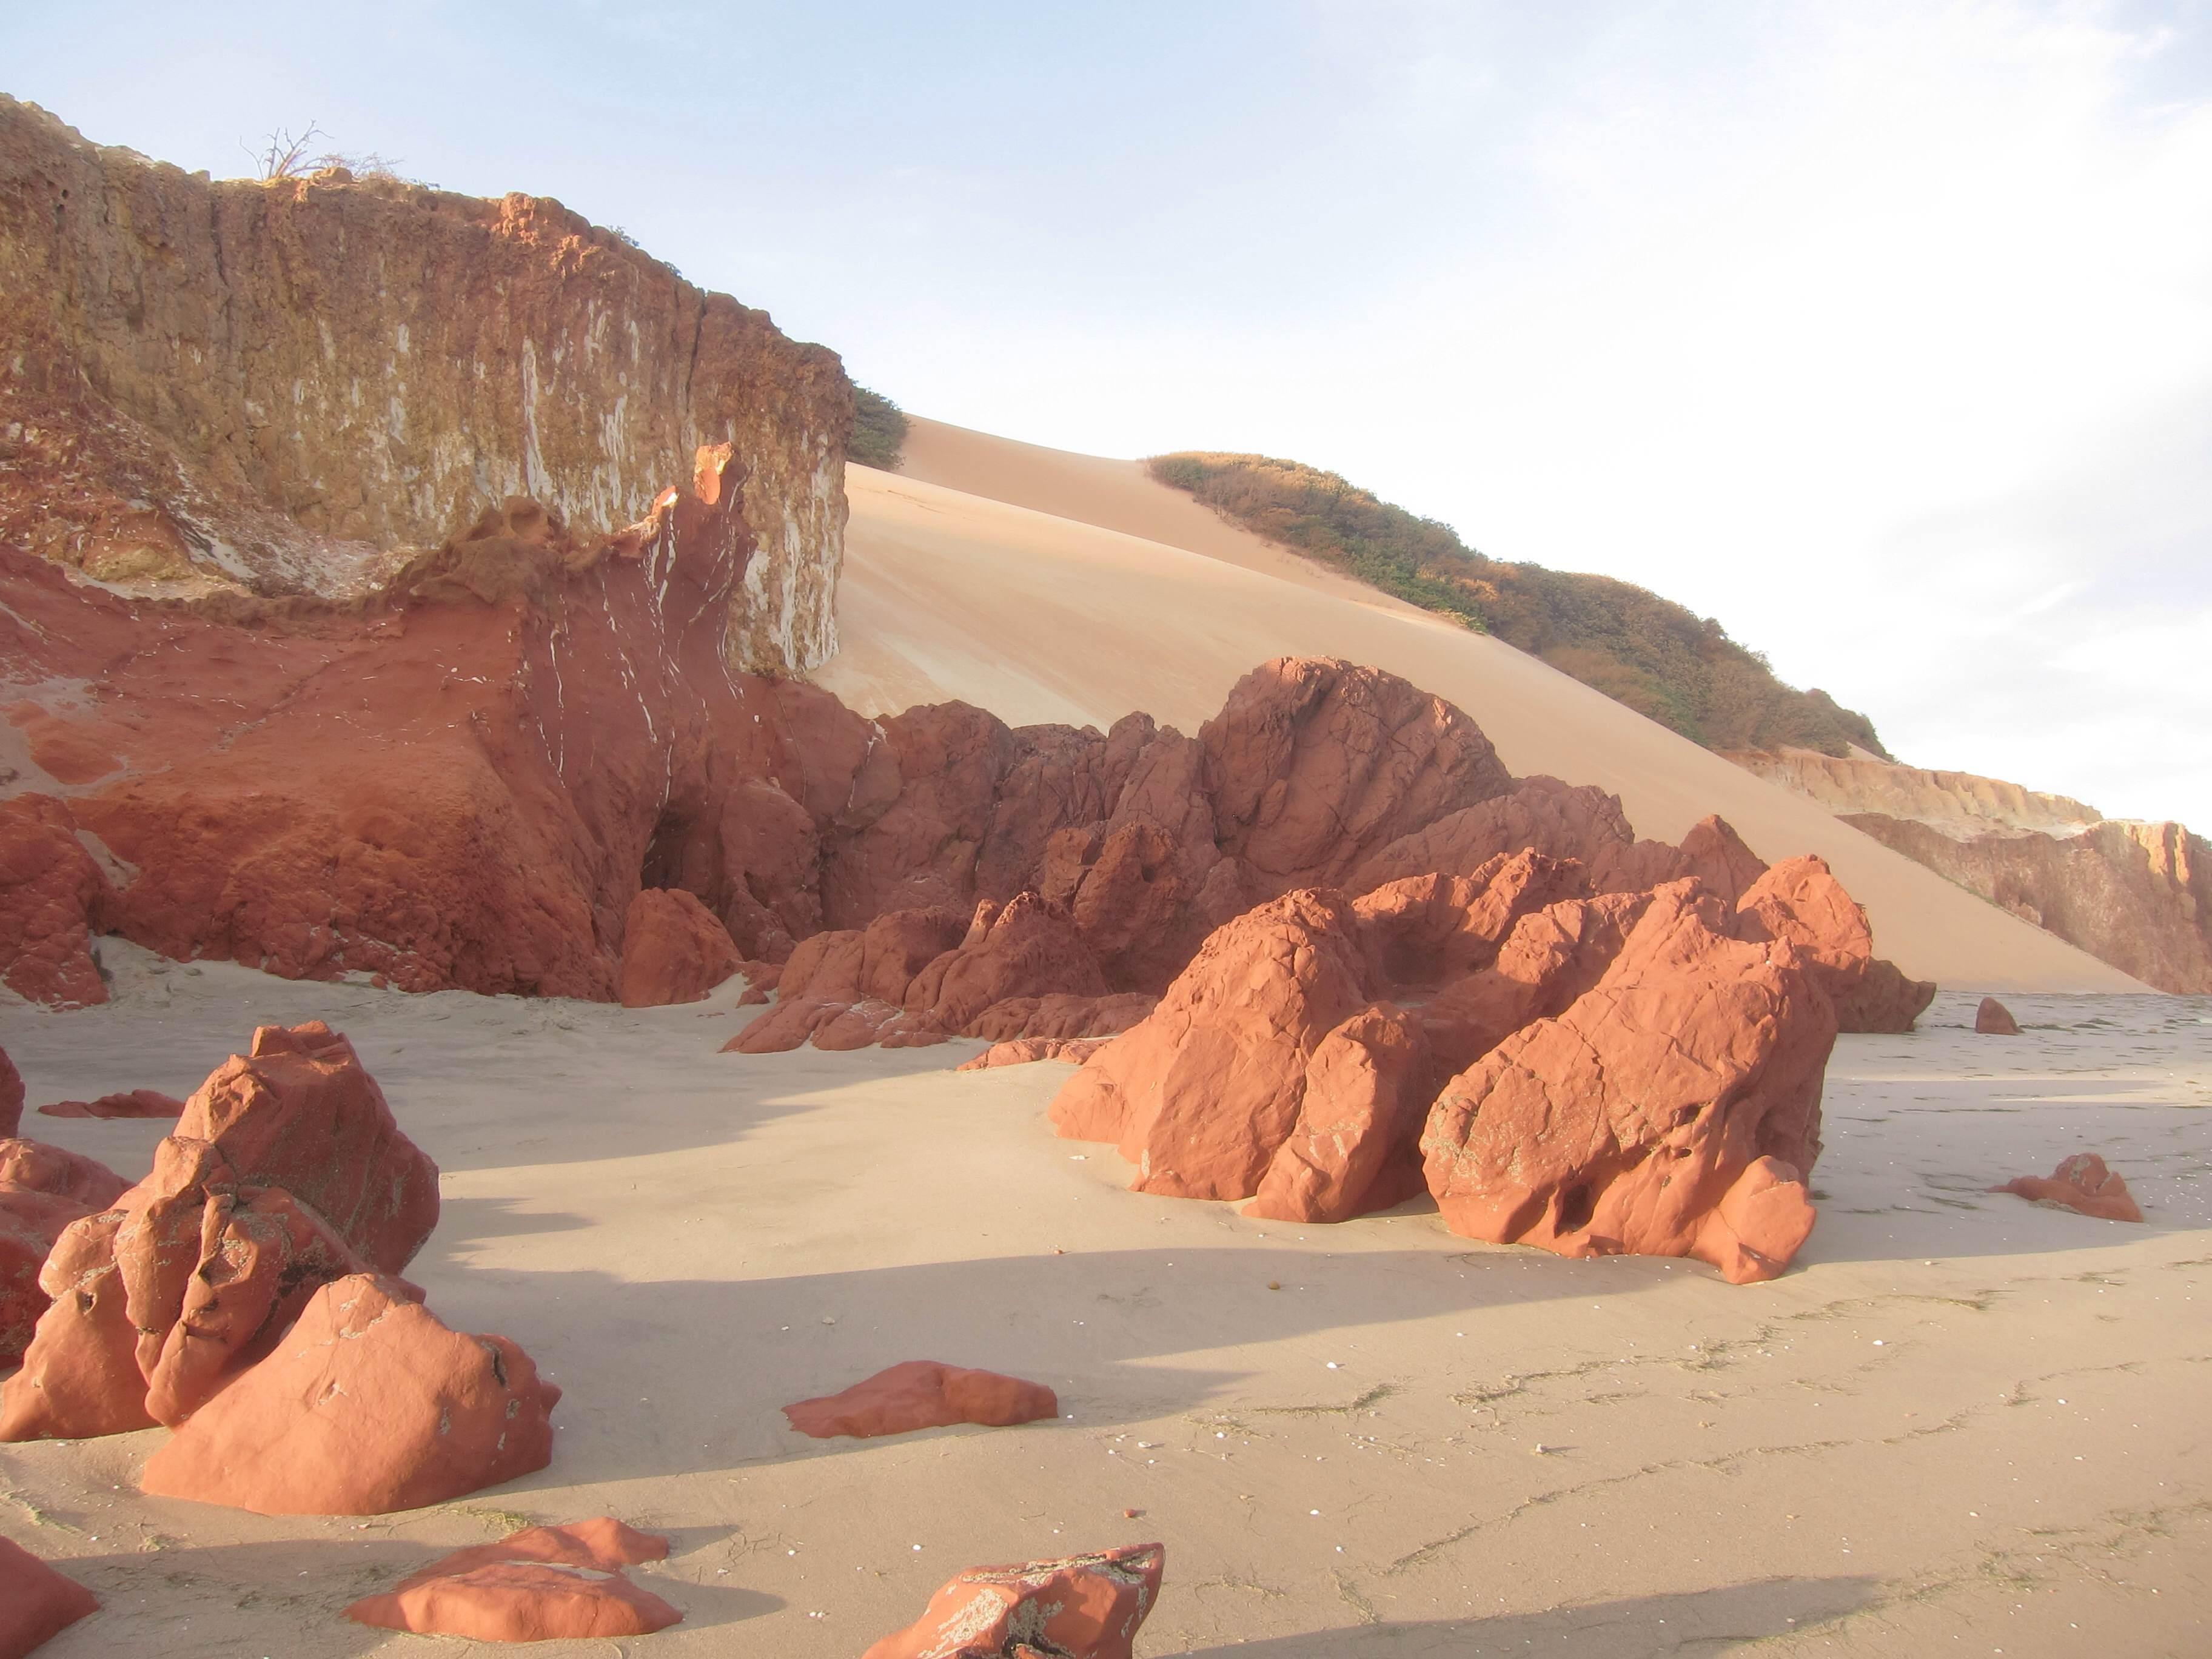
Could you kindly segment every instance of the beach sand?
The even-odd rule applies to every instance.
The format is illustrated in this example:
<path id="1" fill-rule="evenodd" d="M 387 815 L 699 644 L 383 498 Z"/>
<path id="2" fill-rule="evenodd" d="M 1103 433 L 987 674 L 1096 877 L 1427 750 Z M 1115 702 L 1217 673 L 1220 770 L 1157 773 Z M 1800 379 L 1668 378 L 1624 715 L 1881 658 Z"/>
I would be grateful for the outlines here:
<path id="1" fill-rule="evenodd" d="M 688 1616 L 649 1641 L 544 1644 L 543 1654 L 856 1656 L 961 1567 L 1157 1538 L 1167 1543 L 1167 1587 L 1139 1653 L 1266 1656 L 1692 1654 L 2181 1656 L 2212 1651 L 2212 1449 L 2203 1432 L 2212 1320 L 2212 999 L 2019 996 L 2021 1039 L 1975 1037 L 1971 996 L 1947 993 L 1911 1036 L 1844 1037 L 1830 1071 L 1820 1224 L 1796 1268 L 1771 1285 L 1731 1287 L 1702 1265 L 1632 1258 L 1578 1262 L 1451 1237 L 1425 1204 L 1334 1228 L 1245 1221 L 1230 1206 L 1133 1194 L 1112 1148 L 1054 1139 L 1042 1110 L 1070 1069 L 1054 1063 L 954 1076 L 979 1046 L 749 1057 L 714 1052 L 746 1017 L 732 996 L 661 1011 L 283 982 L 232 965 L 173 966 L 106 940 L 116 1001 L 76 1013 L 0 1007 L 0 1041 L 23 1069 L 33 1103 L 142 1085 L 185 1093 L 262 1022 L 325 1018 L 351 1036 L 405 1127 L 443 1168 L 444 1219 L 410 1272 L 453 1327 L 513 1336 L 565 1388 L 553 1465 L 513 1486 L 397 1518 L 278 1520 L 137 1494 L 135 1474 L 162 1434 L 0 1447 L 0 1529 L 100 1594 L 106 1610 L 53 1641 L 52 1659 L 148 1654 L 185 1659 L 483 1651 L 349 1626 L 342 1607 L 447 1548 L 602 1511 L 673 1537 L 672 1558 L 635 1574 Z M 778 1408 L 915 1357 L 1006 1370 L 1060 1390 L 1061 1421 L 817 1443 L 787 1430 Z M 2083 1148 L 2100 1150 L 2134 1186 L 2149 1224 L 2104 1224 L 1981 1190 Z M 141 1175 L 163 1125 L 29 1116 L 27 1131 Z"/>

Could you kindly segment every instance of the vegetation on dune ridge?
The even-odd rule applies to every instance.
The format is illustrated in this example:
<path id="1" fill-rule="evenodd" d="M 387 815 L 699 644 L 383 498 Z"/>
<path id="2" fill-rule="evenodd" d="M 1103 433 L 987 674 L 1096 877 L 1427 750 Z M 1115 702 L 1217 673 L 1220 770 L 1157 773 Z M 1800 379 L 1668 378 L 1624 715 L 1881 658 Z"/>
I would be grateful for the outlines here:
<path id="1" fill-rule="evenodd" d="M 1798 690 L 1776 678 L 1764 655 L 1734 641 L 1718 623 L 1624 580 L 1493 560 L 1467 546 L 1450 526 L 1386 502 L 1336 475 L 1291 461 L 1251 454 L 1185 452 L 1151 458 L 1146 465 L 1156 480 L 1192 495 L 1230 521 L 1354 575 L 1378 588 L 1504 641 L 1707 748 L 1721 750 L 1799 746 L 1839 757 L 1853 744 L 1889 759 L 1867 716 L 1840 707 L 1822 690 Z"/>
<path id="2" fill-rule="evenodd" d="M 897 470 L 908 428 L 908 421 L 898 405 L 887 398 L 854 384 L 854 420 L 847 449 L 849 461 L 886 471 Z"/>

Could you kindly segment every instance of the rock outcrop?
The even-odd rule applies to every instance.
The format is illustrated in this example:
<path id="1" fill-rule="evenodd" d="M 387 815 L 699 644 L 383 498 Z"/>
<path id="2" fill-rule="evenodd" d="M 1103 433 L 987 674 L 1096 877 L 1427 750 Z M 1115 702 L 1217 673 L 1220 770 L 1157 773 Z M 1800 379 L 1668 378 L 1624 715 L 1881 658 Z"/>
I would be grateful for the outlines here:
<path id="1" fill-rule="evenodd" d="M 1054 1391 L 1044 1385 L 986 1370 L 956 1367 L 927 1360 L 899 1363 L 833 1395 L 805 1400 L 782 1408 L 794 1430 L 817 1439 L 843 1436 L 866 1438 L 961 1424 L 1001 1427 L 1057 1417 L 1059 1407 Z"/>
<path id="2" fill-rule="evenodd" d="M 97 1161 L 33 1140 L 0 1138 L 0 1370 L 13 1366 L 19 1361 L 52 1300 L 40 1282 L 41 1269 L 65 1230 L 79 1220 L 111 1205 L 128 1184 Z"/>
<path id="3" fill-rule="evenodd" d="M 701 1000 L 738 969 L 740 957 L 726 927 L 695 896 L 681 889 L 645 889 L 634 899 L 626 915 L 617 997 L 625 1007 L 661 1006 Z"/>
<path id="4" fill-rule="evenodd" d="M 1989 1190 L 2018 1195 L 2044 1206 L 2068 1208 L 2093 1218 L 2138 1224 L 2145 1218 L 2120 1175 L 2109 1170 L 2100 1155 L 2079 1152 L 2063 1160 L 2050 1177 L 2024 1176 Z"/>
<path id="5" fill-rule="evenodd" d="M 21 1113 L 26 1098 L 25 1086 L 18 1071 L 3 1049 L 0 1049 L 0 1137 L 14 1137 L 20 1127 Z"/>
<path id="6" fill-rule="evenodd" d="M 2212 843 L 2179 823 L 2102 821 L 2066 837 L 2035 832 L 1990 832 L 1963 839 L 1920 823 L 1863 812 L 1844 812 L 1844 820 L 1908 857 L 2160 990 L 2179 994 L 2212 994 Z"/>
<path id="7" fill-rule="evenodd" d="M 624 1567 L 667 1558 L 668 1540 L 604 1516 L 580 1522 L 524 1528 L 495 1543 L 456 1551 L 409 1575 L 389 1591 L 357 1601 L 346 1608 L 349 1619 L 374 1627 L 498 1642 L 619 1638 L 649 1634 L 682 1621 L 679 1611 L 627 1578 Z"/>
<path id="8" fill-rule="evenodd" d="M 1111 1038 L 1023 1037 L 997 1042 L 989 1048 L 957 1066 L 956 1071 L 972 1072 L 1054 1060 L 1080 1066 L 1101 1050 Z"/>
<path id="9" fill-rule="evenodd" d="M 795 674 L 835 652 L 834 599 L 847 511 L 842 473 L 853 392 L 832 352 L 786 339 L 765 314 L 687 283 L 671 268 L 552 201 L 516 194 L 489 201 L 337 169 L 261 183 L 216 181 L 84 140 L 41 109 L 6 99 L 0 109 L 0 370 L 11 415 L 0 436 L 0 538 L 104 581 L 156 592 L 229 590 L 353 596 L 501 496 L 529 495 L 571 524 L 606 532 L 638 520 L 700 444 L 731 443 L 739 459 L 744 512 L 761 552 L 728 600 L 732 666 Z"/>
<path id="10" fill-rule="evenodd" d="M 1973 1028 L 1978 1034 L 2016 1036 L 2021 1035 L 2021 1028 L 2008 1009 L 1995 998 L 1985 996 L 1978 1006 Z"/>
<path id="11" fill-rule="evenodd" d="M 95 1119 L 175 1119 L 184 1112 L 185 1102 L 149 1088 L 107 1094 L 91 1101 L 68 1100 L 40 1106 L 39 1114 L 58 1118 Z"/>
<path id="12" fill-rule="evenodd" d="M 99 1601 L 93 1593 L 8 1540 L 0 1537 L 0 1659 L 22 1659 L 58 1633 L 98 1610 Z"/>
<path id="13" fill-rule="evenodd" d="M 1133 1659 L 1134 1635 L 1158 1599 L 1165 1554 L 1158 1544 L 1144 1544 L 1058 1559 L 966 1570 L 940 1589 L 916 1623 L 869 1646 L 862 1659 L 1037 1659 L 1048 1655 L 1066 1659 Z"/>
<path id="14" fill-rule="evenodd" d="M 1854 827 L 1997 905 L 2160 990 L 2184 994 L 2212 994 L 2212 845 L 2177 823 L 2112 821 L 2081 802 L 1972 775 L 1904 767 L 1863 755 L 1836 757 L 1793 750 L 1730 754 L 1738 764 L 1818 801 Z"/>
<path id="15" fill-rule="evenodd" d="M 399 1130 L 383 1097 L 343 1037 L 319 1023 L 257 1030 L 250 1054 L 227 1060 L 193 1096 L 146 1179 L 125 1191 L 100 1167 L 59 1169 L 47 1158 L 48 1182 L 90 1210 L 62 1230 L 38 1275 L 46 1299 L 18 1373 L 0 1387 L 0 1440 L 87 1437 L 183 1420 L 267 1354 L 319 1286 L 350 1274 L 403 1268 L 435 1224 L 437 1169 Z M 0 1158 L 0 1178 L 18 1164 Z"/>
<path id="16" fill-rule="evenodd" d="M 550 1412 L 561 1391 L 539 1377 L 529 1357 L 505 1337 L 453 1333 L 394 1281 L 377 1275 L 354 1275 L 320 1287 L 276 1349 L 195 1412 L 147 1462 L 140 1483 L 147 1493 L 242 1508 L 263 1514 L 373 1515 L 438 1504 L 544 1468 L 551 1455 Z"/>
<path id="17" fill-rule="evenodd" d="M 1742 942 L 1730 937 L 1727 911 L 1694 884 L 1658 889 L 1605 975 L 1563 1013 L 1523 1028 L 1443 1088 L 1421 1135 L 1427 1182 L 1452 1231 L 1497 1243 L 1529 1243 L 1570 1255 L 1628 1253 L 1698 1256 L 1737 1284 L 1776 1276 L 1810 1232 L 1814 1215 L 1802 1181 L 1818 1155 L 1821 1078 L 1836 1030 L 1834 1009 L 1794 948 Z"/>
<path id="18" fill-rule="evenodd" d="M 1864 915 L 1817 855 L 1788 860 L 1761 874 L 1736 901 L 1734 936 L 1750 941 L 1785 943 L 1796 947 L 1810 975 L 1834 1006 L 1839 1030 L 1857 1033 L 1908 1033 L 1936 993 L 1935 983 L 1910 980 L 1890 963 L 1873 957 L 1871 932 Z"/>

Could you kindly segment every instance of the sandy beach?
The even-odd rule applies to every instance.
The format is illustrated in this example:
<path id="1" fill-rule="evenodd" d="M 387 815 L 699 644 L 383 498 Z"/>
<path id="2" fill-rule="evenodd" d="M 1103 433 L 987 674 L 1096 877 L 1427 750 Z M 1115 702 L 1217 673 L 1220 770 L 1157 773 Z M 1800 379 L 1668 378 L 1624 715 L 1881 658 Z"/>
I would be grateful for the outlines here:
<path id="1" fill-rule="evenodd" d="M 53 1642 L 55 1659 L 112 1654 L 343 1656 L 416 1651 L 422 1640 L 353 1627 L 340 1609 L 435 1553 L 535 1522 L 607 1512 L 673 1537 L 672 1559 L 636 1572 L 687 1620 L 629 1652 L 848 1656 L 904 1621 L 960 1566 L 1157 1538 L 1168 1545 L 1168 1590 L 1139 1643 L 1149 1655 L 1581 1655 L 2203 1652 L 2212 1613 L 2212 1460 L 2201 1429 L 2212 1293 L 2212 1002 L 2161 997 L 2021 996 L 2021 1039 L 1974 1036 L 1972 998 L 1947 992 L 1910 1036 L 1844 1036 L 1830 1066 L 1820 1225 L 1793 1272 L 1769 1285 L 1731 1287 L 1700 1264 L 1628 1258 L 1579 1262 L 1450 1237 L 1425 1200 L 1337 1228 L 1249 1222 L 1230 1206 L 1133 1194 L 1112 1148 L 1054 1139 L 1042 1115 L 1066 1066 L 952 1073 L 981 1045 L 750 1057 L 714 1052 L 745 1018 L 731 1000 L 656 1010 L 289 983 L 228 965 L 173 966 L 107 940 L 116 1000 L 82 1012 L 0 1012 L 33 1103 L 133 1085 L 185 1091 L 262 1022 L 324 1017 L 352 1036 L 402 1123 L 443 1169 L 444 1218 L 410 1273 L 454 1328 L 512 1335 L 566 1389 L 552 1467 L 518 1483 L 416 1514 L 282 1521 L 137 1494 L 134 1475 L 162 1433 L 0 1448 L 0 1528 L 95 1588 L 106 1611 Z M 1007 1370 L 1060 1391 L 1059 1423 L 817 1443 L 786 1428 L 779 1407 L 917 1357 Z M 1981 1189 L 2095 1147 L 2130 1180 L 2149 1224 L 2099 1223 Z M 32 1117 L 34 1133 L 140 1175 L 161 1125 Z M 611 1651 L 600 1642 L 546 1644 L 554 1659 Z"/>

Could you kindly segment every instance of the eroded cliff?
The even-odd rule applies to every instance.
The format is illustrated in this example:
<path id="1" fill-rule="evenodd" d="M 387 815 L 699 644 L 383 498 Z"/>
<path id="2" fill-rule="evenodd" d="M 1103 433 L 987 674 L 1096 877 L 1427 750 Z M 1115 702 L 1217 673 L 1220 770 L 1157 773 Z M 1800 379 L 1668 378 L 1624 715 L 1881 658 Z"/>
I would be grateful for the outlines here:
<path id="1" fill-rule="evenodd" d="M 0 539 L 131 592 L 179 595 L 231 586 L 264 594 L 359 594 L 507 495 L 530 495 L 584 535 L 637 522 L 702 444 L 729 443 L 744 470 L 740 507 L 758 549 L 732 603 L 728 649 L 738 669 L 793 674 L 835 652 L 834 596 L 847 512 L 842 475 L 853 393 L 835 353 L 788 340 L 764 313 L 696 287 L 622 238 L 545 199 L 515 194 L 492 201 L 336 171 L 272 182 L 218 181 L 87 141 L 36 106 L 0 99 Z"/>
<path id="2" fill-rule="evenodd" d="M 2212 845 L 2177 823 L 2109 820 L 2083 802 L 1974 775 L 1911 768 L 1863 756 L 1834 757 L 1802 750 L 1736 752 L 1727 757 L 1748 770 L 1813 799 L 1885 845 L 2157 988 L 2185 995 L 2212 993 Z"/>

